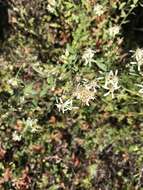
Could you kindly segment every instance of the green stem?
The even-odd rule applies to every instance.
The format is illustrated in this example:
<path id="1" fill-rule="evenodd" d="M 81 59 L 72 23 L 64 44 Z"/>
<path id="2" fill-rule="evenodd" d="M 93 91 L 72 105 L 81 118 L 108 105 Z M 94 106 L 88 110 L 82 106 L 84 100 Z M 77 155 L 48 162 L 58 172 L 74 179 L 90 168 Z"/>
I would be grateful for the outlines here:
<path id="1" fill-rule="evenodd" d="M 120 27 L 123 23 L 124 24 L 125 21 L 130 14 L 136 6 L 138 4 L 139 0 L 137 0 L 137 1 L 134 6 L 131 7 L 126 15 L 123 19 L 121 23 L 120 22 Z"/>

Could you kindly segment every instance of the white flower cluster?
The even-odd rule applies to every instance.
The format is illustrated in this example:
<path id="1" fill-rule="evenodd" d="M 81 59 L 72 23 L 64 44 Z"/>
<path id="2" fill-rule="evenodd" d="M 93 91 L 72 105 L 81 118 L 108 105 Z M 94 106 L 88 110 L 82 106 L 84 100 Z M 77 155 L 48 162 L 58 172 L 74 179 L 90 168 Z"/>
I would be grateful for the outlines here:
<path id="1" fill-rule="evenodd" d="M 109 91 L 105 94 L 103 95 L 106 96 L 110 94 L 112 95 L 112 98 L 114 98 L 114 92 L 120 88 L 120 86 L 118 86 L 119 79 L 118 78 L 117 73 L 118 75 L 118 70 L 115 71 L 115 75 L 112 70 L 106 75 L 105 79 L 105 83 L 103 87 L 105 89 Z"/>
<path id="2" fill-rule="evenodd" d="M 97 86 L 97 81 L 93 81 L 89 82 L 89 81 L 85 79 L 84 81 L 83 79 L 83 84 L 78 84 L 76 88 L 74 93 L 72 95 L 72 98 L 68 100 L 64 101 L 63 98 L 59 98 L 58 101 L 56 98 L 57 104 L 56 102 L 56 106 L 60 112 L 61 111 L 63 113 L 69 110 L 78 109 L 78 107 L 73 107 L 73 99 L 71 99 L 74 98 L 81 100 L 81 102 L 85 105 L 89 106 L 89 102 L 90 104 L 91 100 L 94 100 L 95 99 L 95 95 L 97 91 L 97 88 L 99 88 L 98 84 Z"/>
<path id="3" fill-rule="evenodd" d="M 77 97 L 75 98 L 81 100 L 81 102 L 85 105 L 89 106 L 92 99 L 93 100 L 95 99 L 96 91 L 97 93 L 97 88 L 99 88 L 99 86 L 97 80 L 87 81 L 89 80 L 84 79 L 83 82 L 83 84 L 81 84 L 79 83 L 76 88 L 75 92 L 73 93 L 73 97 Z"/>
<path id="4" fill-rule="evenodd" d="M 60 111 L 63 113 L 69 110 L 72 110 L 78 107 L 73 107 L 73 102 L 74 98 L 80 100 L 84 105 L 89 106 L 90 106 L 90 103 L 95 100 L 97 92 L 97 89 L 101 88 L 98 84 L 99 79 L 103 79 L 103 77 L 99 78 L 90 81 L 86 79 L 83 79 L 81 82 L 81 78 L 80 75 L 77 82 L 78 84 L 70 99 L 64 101 L 64 99 L 63 98 L 59 98 L 56 105 L 59 111 Z M 115 72 L 111 70 L 110 72 L 106 74 L 104 83 L 101 87 L 108 91 L 103 95 L 106 96 L 111 95 L 112 99 L 116 98 L 115 97 L 115 93 L 120 87 L 119 85 L 118 70 L 115 70 Z M 143 49 L 139 48 L 137 48 L 134 52 L 133 50 L 134 53 L 132 57 L 134 60 L 135 61 L 130 63 L 132 64 L 136 64 L 137 66 L 137 68 L 140 74 L 142 74 L 141 72 L 143 64 Z M 87 48 L 84 52 L 82 56 L 82 60 L 84 60 L 85 65 L 91 65 L 92 62 L 95 62 L 94 57 L 96 51 L 91 49 L 92 48 Z M 110 27 L 110 32 L 113 36 L 117 34 L 119 34 L 118 33 L 120 29 L 119 27 L 112 27 L 111 29 Z M 139 86 L 140 88 L 138 92 L 141 94 L 143 94 L 143 84 L 137 84 L 138 88 Z M 68 52 L 65 53 L 68 54 Z"/>
<path id="5" fill-rule="evenodd" d="M 97 52 L 91 49 L 92 48 L 87 48 L 84 52 L 82 56 L 82 60 L 84 61 L 84 65 L 86 65 L 91 66 L 92 62 L 95 62 L 94 58 L 94 54 Z"/>
<path id="6" fill-rule="evenodd" d="M 96 15 L 99 16 L 103 15 L 105 11 L 102 5 L 98 4 L 96 4 L 93 9 Z"/>
<path id="7" fill-rule="evenodd" d="M 64 102 L 62 98 L 59 98 L 59 100 L 56 99 L 57 103 L 56 105 L 59 111 L 61 111 L 63 113 L 69 110 L 72 110 L 73 108 L 73 103 L 72 99 L 69 99 Z"/>
<path id="8" fill-rule="evenodd" d="M 117 26 L 110 27 L 108 31 L 110 37 L 114 37 L 119 34 L 120 30 L 120 26 L 116 25 Z"/>
<path id="9" fill-rule="evenodd" d="M 14 141 L 21 141 L 22 136 L 15 131 L 14 131 L 12 135 L 13 142 Z"/>
<path id="10" fill-rule="evenodd" d="M 85 88 L 89 90 L 94 92 L 95 94 L 97 92 L 97 88 L 100 88 L 99 84 L 98 86 L 98 81 L 97 80 L 99 79 L 95 80 L 89 81 L 85 79 L 84 82 L 85 80 L 84 84 Z"/>
<path id="11" fill-rule="evenodd" d="M 25 128 L 23 132 L 28 130 L 32 133 L 34 133 L 38 131 L 39 129 L 39 127 L 37 123 L 38 120 L 37 119 L 33 119 L 29 117 L 28 116 L 27 120 L 23 120 L 24 124 L 25 124 Z"/>
<path id="12" fill-rule="evenodd" d="M 75 96 L 77 100 L 78 99 L 82 101 L 82 103 L 88 106 L 89 106 L 90 101 L 95 99 L 95 91 L 94 90 L 92 91 L 89 86 L 89 89 L 88 86 L 83 86 L 79 84 L 76 89 L 76 90 L 73 94 L 74 98 Z"/>
<path id="13" fill-rule="evenodd" d="M 132 57 L 135 61 L 133 62 L 130 63 L 132 64 L 136 64 L 137 66 L 138 71 L 141 72 L 141 66 L 143 66 L 143 49 L 139 48 L 137 48 L 134 52 L 133 50 L 134 53 Z"/>
<path id="14" fill-rule="evenodd" d="M 76 98 L 76 99 L 80 100 L 83 104 L 83 105 L 90 106 L 91 101 L 95 100 L 96 95 L 97 91 L 100 87 L 98 84 L 98 80 L 102 79 L 103 78 L 98 78 L 95 80 L 90 81 L 86 79 L 81 80 L 83 81 L 79 83 L 76 88 L 72 95 L 72 97 L 71 99 L 69 99 L 65 101 L 64 102 L 62 98 L 58 98 L 60 99 L 55 101 L 57 101 L 56 107 L 57 105 L 58 110 L 62 112 L 63 113 L 69 110 L 77 109 L 77 107 L 73 107 L 73 100 L 72 98 Z M 114 97 L 114 92 L 120 88 L 119 84 L 118 86 L 119 80 L 117 75 L 118 73 L 117 69 L 115 72 L 115 75 L 113 71 L 111 71 L 107 74 L 105 78 L 105 82 L 104 86 L 101 86 L 105 89 L 109 91 L 103 95 L 105 96 L 110 95 L 110 93 L 113 99 Z"/>
<path id="15" fill-rule="evenodd" d="M 132 66 L 133 65 L 137 65 L 137 69 L 140 74 L 142 75 L 142 71 L 143 61 L 143 48 L 138 48 L 134 51 L 131 50 L 130 52 L 134 52 L 133 53 L 132 57 L 134 61 L 131 61 Z M 141 94 L 143 94 L 143 85 L 141 84 L 137 84 L 138 88 L 139 86 L 140 88 L 138 92 Z M 133 67 L 132 69 L 132 73 L 129 74 L 135 74 L 134 71 Z"/>

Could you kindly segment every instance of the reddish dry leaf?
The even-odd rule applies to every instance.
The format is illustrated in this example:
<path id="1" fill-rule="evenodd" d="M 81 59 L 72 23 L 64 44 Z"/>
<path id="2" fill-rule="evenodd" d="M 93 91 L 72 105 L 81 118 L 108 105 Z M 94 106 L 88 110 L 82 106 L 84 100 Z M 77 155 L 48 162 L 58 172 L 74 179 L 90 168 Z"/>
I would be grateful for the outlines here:
<path id="1" fill-rule="evenodd" d="M 4 180 L 4 182 L 8 182 L 11 178 L 12 177 L 12 173 L 10 169 L 11 168 L 7 168 L 7 170 L 6 168 L 3 176 Z"/>
<path id="2" fill-rule="evenodd" d="M 69 34 L 67 34 L 63 32 L 62 32 L 60 36 L 61 39 L 60 44 L 61 45 L 63 45 L 67 43 L 69 39 Z"/>
<path id="3" fill-rule="evenodd" d="M 12 19 L 9 21 L 12 25 L 13 24 L 17 23 L 17 21 L 16 17 L 14 17 L 14 16 L 10 18 Z"/>
<path id="4" fill-rule="evenodd" d="M 4 159 L 4 157 L 6 153 L 6 152 L 0 145 L 0 160 Z"/>
<path id="5" fill-rule="evenodd" d="M 22 176 L 22 177 L 14 181 L 13 185 L 15 186 L 17 190 L 29 190 L 31 182 L 31 179 L 29 175 L 29 169 L 27 166 L 24 171 L 23 169 Z"/>
<path id="6" fill-rule="evenodd" d="M 74 152 L 72 155 L 72 160 L 74 164 L 75 168 L 76 167 L 80 165 L 80 160 L 79 159 L 75 154 Z"/>
<path id="7" fill-rule="evenodd" d="M 24 47 L 24 53 L 27 54 L 31 53 L 32 49 L 28 47 Z"/>
<path id="8" fill-rule="evenodd" d="M 55 124 L 56 122 L 56 117 L 55 116 L 51 116 L 49 120 L 50 125 L 51 124 Z"/>
<path id="9" fill-rule="evenodd" d="M 102 21 L 106 19 L 106 15 L 102 15 L 100 16 L 96 16 L 96 21 L 97 25 L 101 23 Z"/>
<path id="10" fill-rule="evenodd" d="M 32 151 L 34 151 L 36 153 L 42 153 L 40 152 L 44 151 L 44 147 L 41 145 L 33 145 L 32 147 Z"/>
<path id="11" fill-rule="evenodd" d="M 102 42 L 99 38 L 96 42 L 96 49 L 99 50 L 102 45 Z"/>
<path id="12" fill-rule="evenodd" d="M 59 88 L 54 90 L 54 95 L 61 95 L 63 91 L 63 89 Z"/>
<path id="13" fill-rule="evenodd" d="M 79 127 L 84 131 L 88 131 L 91 127 L 88 123 L 84 123 Z"/>
<path id="14" fill-rule="evenodd" d="M 60 185 L 60 186 L 62 189 L 66 189 L 65 184 L 62 182 Z"/>
<path id="15" fill-rule="evenodd" d="M 79 145 L 83 145 L 84 144 L 84 140 L 79 138 L 75 138 L 75 142 Z"/>
<path id="16" fill-rule="evenodd" d="M 61 140 L 63 137 L 62 133 L 59 131 L 55 131 L 55 132 L 51 134 L 51 139 L 57 142 L 61 142 Z"/>
<path id="17" fill-rule="evenodd" d="M 23 127 L 23 122 L 21 120 L 17 120 L 16 122 L 16 126 L 15 124 L 14 129 L 18 131 L 19 132 L 21 132 Z"/>
<path id="18" fill-rule="evenodd" d="M 78 167 L 80 164 L 80 160 L 77 158 L 76 158 L 74 163 L 75 167 Z"/>

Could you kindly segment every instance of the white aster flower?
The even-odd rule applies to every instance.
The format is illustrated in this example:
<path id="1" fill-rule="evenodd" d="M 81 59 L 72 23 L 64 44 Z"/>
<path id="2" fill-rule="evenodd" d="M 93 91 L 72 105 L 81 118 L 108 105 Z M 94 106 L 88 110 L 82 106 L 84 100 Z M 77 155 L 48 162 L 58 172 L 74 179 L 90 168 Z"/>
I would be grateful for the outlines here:
<path id="1" fill-rule="evenodd" d="M 21 135 L 19 135 L 15 130 L 14 133 L 12 135 L 12 139 L 15 141 L 21 141 Z"/>
<path id="2" fill-rule="evenodd" d="M 40 128 L 37 123 L 38 120 L 37 119 L 33 119 L 29 117 L 28 116 L 27 120 L 25 120 L 23 121 L 25 125 L 25 127 L 24 131 L 28 131 L 27 130 L 31 132 L 32 133 L 33 133 L 37 132 Z"/>
<path id="3" fill-rule="evenodd" d="M 97 88 L 99 88 L 99 87 L 96 80 L 94 81 L 89 82 L 88 80 L 84 79 L 83 84 L 84 85 L 78 84 L 76 89 L 74 93 L 73 92 L 73 96 L 80 100 L 81 100 L 82 103 L 88 106 L 89 106 L 89 103 L 92 102 L 90 101 L 95 99 L 96 91 L 97 93 Z"/>
<path id="4" fill-rule="evenodd" d="M 97 16 L 101 16 L 105 11 L 102 5 L 98 4 L 97 3 L 94 7 L 94 9 L 93 9 L 95 13 Z"/>
<path id="5" fill-rule="evenodd" d="M 37 125 L 37 119 L 31 119 L 29 116 L 25 122 L 25 124 L 27 127 L 31 127 Z"/>
<path id="6" fill-rule="evenodd" d="M 110 27 L 108 31 L 109 32 L 109 36 L 114 37 L 118 34 L 119 34 L 120 30 L 120 28 L 117 24 L 116 26 Z"/>
<path id="7" fill-rule="evenodd" d="M 66 100 L 64 103 L 62 99 L 63 98 L 58 98 L 60 99 L 55 101 L 57 101 L 57 104 L 56 105 L 59 111 L 62 111 L 62 113 L 66 112 L 66 111 L 74 109 L 73 108 L 73 103 L 72 99 Z"/>
<path id="8" fill-rule="evenodd" d="M 139 73 L 141 71 L 141 67 L 143 64 L 143 49 L 139 48 L 137 48 L 135 52 L 134 50 L 134 53 L 132 57 L 136 60 L 133 62 L 130 63 L 132 64 L 136 64 L 138 68 Z"/>
<path id="9" fill-rule="evenodd" d="M 96 61 L 92 58 L 94 58 L 94 54 L 97 52 L 91 49 L 92 48 L 87 48 L 84 52 L 82 56 L 83 61 L 84 59 L 84 64 L 87 65 L 91 66 L 91 63 Z"/>
<path id="10" fill-rule="evenodd" d="M 118 75 L 118 70 L 116 70 L 114 75 L 113 71 L 110 71 L 109 74 L 106 75 L 105 79 L 105 83 L 103 87 L 105 89 L 109 91 L 105 94 L 103 95 L 106 96 L 110 94 L 111 94 L 113 99 L 114 97 L 114 91 L 118 90 L 120 87 L 121 86 L 118 86 L 119 79 L 118 78 L 117 73 Z"/>
<path id="11" fill-rule="evenodd" d="M 79 85 L 78 84 L 76 91 L 77 92 L 74 92 L 73 96 L 74 96 L 78 99 L 82 101 L 82 103 L 88 106 L 89 106 L 89 103 L 90 101 L 95 99 L 95 92 L 93 92 L 91 91 L 86 88 Z"/>
<path id="12" fill-rule="evenodd" d="M 115 71 L 115 75 L 112 70 L 106 75 L 105 80 L 105 85 L 103 86 L 107 87 L 109 85 L 107 84 L 113 83 L 111 84 L 117 85 L 119 80 L 118 79 L 118 75 L 117 77 L 118 71 L 118 70 Z"/>

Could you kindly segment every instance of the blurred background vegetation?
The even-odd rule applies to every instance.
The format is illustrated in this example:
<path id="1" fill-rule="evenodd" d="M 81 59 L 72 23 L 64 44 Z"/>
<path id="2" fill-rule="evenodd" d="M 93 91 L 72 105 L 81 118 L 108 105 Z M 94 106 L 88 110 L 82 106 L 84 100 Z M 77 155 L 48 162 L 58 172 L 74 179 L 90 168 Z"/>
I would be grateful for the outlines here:
<path id="1" fill-rule="evenodd" d="M 0 190 L 7 190 L 129 190 L 143 190 L 143 101 L 142 70 L 143 60 L 142 49 L 143 41 L 142 37 L 143 31 L 143 8 L 140 0 L 43 0 L 9 0 L 0 0 L 0 79 Z M 110 94 L 110 87 L 108 95 L 106 84 L 110 77 L 120 84 L 112 91 L 116 94 Z M 135 61 L 139 56 L 142 60 L 137 66 Z M 136 55 L 136 49 L 142 54 Z"/>

